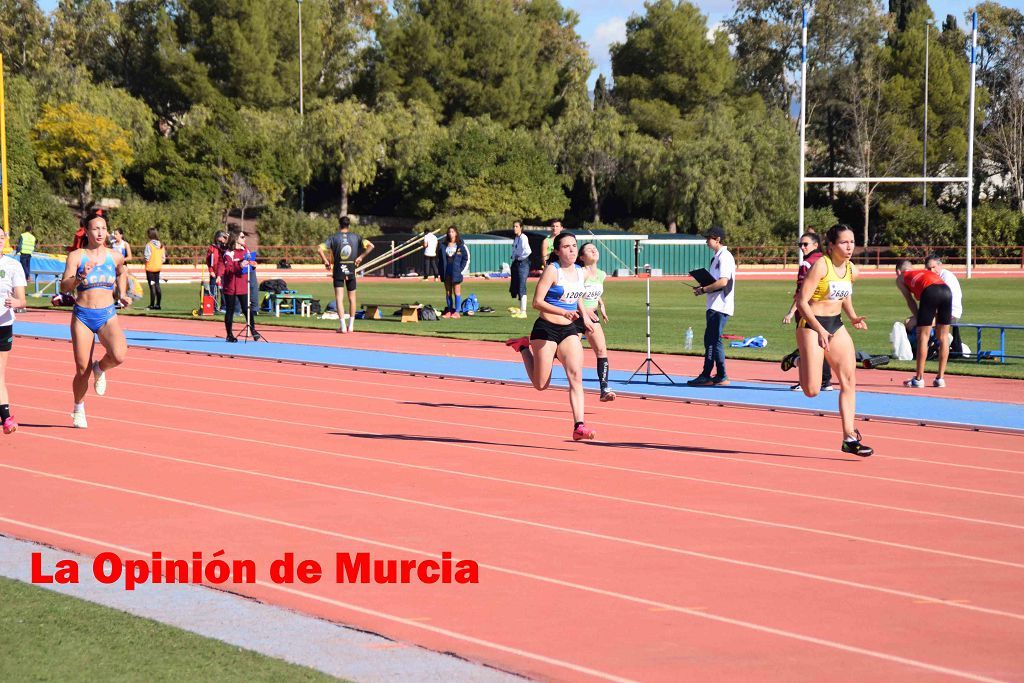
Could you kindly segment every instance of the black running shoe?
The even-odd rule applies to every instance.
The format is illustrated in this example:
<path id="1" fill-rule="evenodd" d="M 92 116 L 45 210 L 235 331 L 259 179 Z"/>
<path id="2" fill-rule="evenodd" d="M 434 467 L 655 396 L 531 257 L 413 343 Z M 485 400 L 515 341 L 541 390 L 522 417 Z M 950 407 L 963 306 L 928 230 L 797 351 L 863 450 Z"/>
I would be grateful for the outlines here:
<path id="1" fill-rule="evenodd" d="M 842 446 L 842 451 L 848 453 L 856 455 L 860 457 L 867 457 L 873 454 L 873 449 L 867 446 L 862 444 L 862 438 L 859 430 L 855 430 L 857 440 L 852 442 L 844 440 Z"/>
<path id="2" fill-rule="evenodd" d="M 238 339 L 236 337 L 232 335 L 228 335 L 227 337 L 226 335 L 226 341 L 230 343 L 237 343 Z"/>
<path id="3" fill-rule="evenodd" d="M 781 368 L 784 372 L 792 369 L 797 363 L 799 359 L 799 354 L 798 350 L 784 356 L 781 362 Z"/>

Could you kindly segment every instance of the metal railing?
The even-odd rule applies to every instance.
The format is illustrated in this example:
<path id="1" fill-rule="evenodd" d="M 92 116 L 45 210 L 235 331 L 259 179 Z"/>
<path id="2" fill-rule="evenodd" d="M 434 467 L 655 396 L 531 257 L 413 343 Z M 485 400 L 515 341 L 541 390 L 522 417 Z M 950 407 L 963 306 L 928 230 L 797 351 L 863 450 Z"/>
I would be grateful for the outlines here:
<path id="1" fill-rule="evenodd" d="M 964 245 L 857 246 L 853 261 L 860 265 L 879 267 L 893 266 L 902 259 L 909 259 L 917 264 L 930 254 L 938 254 L 946 264 L 966 265 L 966 250 Z M 745 265 L 796 266 L 796 248 L 786 245 L 757 245 L 753 246 L 729 246 L 738 262 Z M 284 260 L 291 264 L 320 264 L 316 245 L 262 245 L 258 247 L 260 261 L 270 267 Z M 974 264 L 985 265 L 1001 264 L 1024 269 L 1024 245 L 998 245 L 988 246 L 974 245 L 973 250 Z M 199 268 L 204 266 L 208 245 L 170 245 L 167 250 L 167 264 L 172 265 L 184 265 Z M 43 244 L 38 247 L 39 252 L 62 254 L 67 250 L 64 245 Z M 141 246 L 133 259 L 136 264 L 142 263 Z M 385 251 L 388 245 L 378 244 L 377 253 Z M 373 274 L 384 274 L 383 270 Z"/>

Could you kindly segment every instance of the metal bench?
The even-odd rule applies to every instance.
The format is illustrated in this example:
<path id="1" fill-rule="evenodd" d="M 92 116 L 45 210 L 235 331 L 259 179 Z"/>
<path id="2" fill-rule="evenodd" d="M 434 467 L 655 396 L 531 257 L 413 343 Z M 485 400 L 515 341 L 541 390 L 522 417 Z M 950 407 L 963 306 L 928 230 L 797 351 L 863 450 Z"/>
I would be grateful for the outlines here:
<path id="1" fill-rule="evenodd" d="M 1024 325 L 1000 324 L 985 324 L 958 322 L 953 325 L 959 327 L 976 328 L 977 333 L 976 337 L 977 347 L 975 353 L 976 363 L 984 359 L 998 359 L 1005 364 L 1007 358 L 1024 358 L 1024 355 L 1015 355 L 1006 353 L 1006 330 L 1024 330 Z M 982 345 L 982 332 L 986 329 L 995 329 L 999 330 L 999 349 L 983 350 Z"/>

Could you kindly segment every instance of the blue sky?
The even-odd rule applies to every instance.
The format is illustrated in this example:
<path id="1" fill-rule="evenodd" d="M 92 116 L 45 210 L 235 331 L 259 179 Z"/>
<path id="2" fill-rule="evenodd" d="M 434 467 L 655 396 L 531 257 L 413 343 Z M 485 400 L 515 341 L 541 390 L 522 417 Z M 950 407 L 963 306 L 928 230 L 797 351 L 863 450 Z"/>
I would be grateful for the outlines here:
<path id="1" fill-rule="evenodd" d="M 561 0 L 563 6 L 573 9 L 581 16 L 577 31 L 590 48 L 591 59 L 598 65 L 590 77 L 591 87 L 600 72 L 611 76 L 610 60 L 608 50 L 611 43 L 624 40 L 626 21 L 631 14 L 643 12 L 643 0 Z M 706 15 L 711 26 L 727 18 L 733 12 L 734 0 L 693 0 Z M 935 16 L 942 19 L 948 14 L 953 14 L 962 21 L 965 12 L 977 3 L 970 0 L 930 0 Z M 47 13 L 57 6 L 57 0 L 40 0 L 39 4 Z M 1024 0 L 1002 0 L 1002 4 L 1010 6 L 1024 6 Z"/>

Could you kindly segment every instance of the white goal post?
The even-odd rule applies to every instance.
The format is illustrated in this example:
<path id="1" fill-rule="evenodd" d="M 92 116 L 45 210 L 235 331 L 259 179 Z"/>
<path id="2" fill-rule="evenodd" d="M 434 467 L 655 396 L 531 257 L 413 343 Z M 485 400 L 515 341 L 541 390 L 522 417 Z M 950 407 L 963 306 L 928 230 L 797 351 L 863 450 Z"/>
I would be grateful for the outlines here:
<path id="1" fill-rule="evenodd" d="M 937 183 L 966 183 L 966 259 L 967 277 L 971 279 L 973 269 L 972 240 L 973 159 L 975 124 L 975 100 L 977 53 L 977 12 L 972 14 L 972 37 L 970 58 L 971 72 L 969 103 L 968 145 L 967 158 L 967 175 L 952 177 L 935 176 L 903 177 L 889 176 L 805 177 L 806 133 L 807 36 L 808 20 L 808 11 L 805 7 L 802 14 L 800 113 L 799 205 L 798 238 L 804 233 L 804 199 L 806 185 L 810 183 L 834 183 L 843 182 L 866 183 L 912 183 L 916 184 Z"/>

